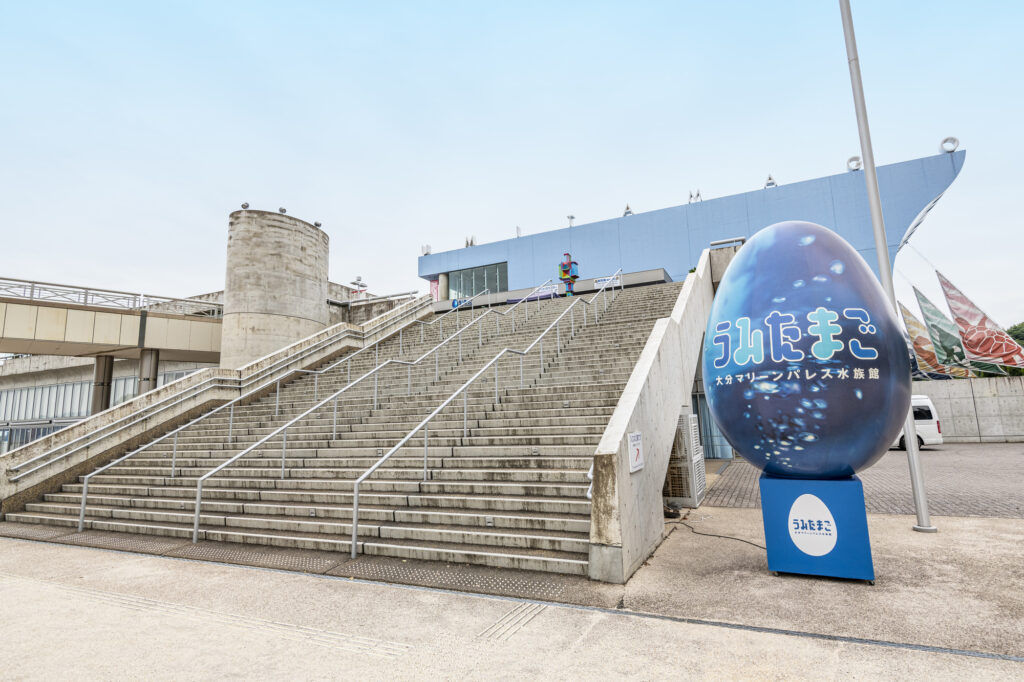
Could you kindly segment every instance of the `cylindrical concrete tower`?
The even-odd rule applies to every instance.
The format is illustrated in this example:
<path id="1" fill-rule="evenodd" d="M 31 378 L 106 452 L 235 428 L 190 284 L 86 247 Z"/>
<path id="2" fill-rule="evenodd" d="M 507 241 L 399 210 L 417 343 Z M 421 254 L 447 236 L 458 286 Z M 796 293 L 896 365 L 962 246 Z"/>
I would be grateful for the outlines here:
<path id="1" fill-rule="evenodd" d="M 241 210 L 230 214 L 221 349 L 221 367 L 235 369 L 325 328 L 328 322 L 327 289 L 329 238 L 323 231 L 308 223 L 283 214 L 253 210 Z"/>

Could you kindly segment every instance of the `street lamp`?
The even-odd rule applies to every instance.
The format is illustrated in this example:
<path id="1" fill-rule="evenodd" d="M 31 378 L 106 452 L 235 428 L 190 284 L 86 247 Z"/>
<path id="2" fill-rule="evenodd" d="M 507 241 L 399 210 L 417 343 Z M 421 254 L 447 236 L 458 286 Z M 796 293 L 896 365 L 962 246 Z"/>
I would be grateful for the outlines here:
<path id="1" fill-rule="evenodd" d="M 894 310 L 898 316 L 897 304 L 894 290 L 883 216 L 881 208 L 877 177 L 869 129 L 855 37 L 849 0 L 839 0 L 863 160 L 862 166 L 864 171 L 878 261 L 880 280 Z M 904 434 L 917 520 L 914 530 L 922 532 L 936 532 L 937 528 L 931 525 L 920 465 L 916 430 L 911 407 L 906 415 Z"/>

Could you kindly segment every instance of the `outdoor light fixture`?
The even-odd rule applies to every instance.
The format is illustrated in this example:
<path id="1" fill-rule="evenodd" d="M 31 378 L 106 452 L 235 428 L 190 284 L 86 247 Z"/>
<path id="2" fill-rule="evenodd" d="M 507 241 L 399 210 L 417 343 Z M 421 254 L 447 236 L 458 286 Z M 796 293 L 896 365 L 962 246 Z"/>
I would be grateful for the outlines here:
<path id="1" fill-rule="evenodd" d="M 862 169 L 862 162 L 860 157 L 855 155 L 850 157 L 847 161 L 847 171 L 857 171 Z"/>
<path id="2" fill-rule="evenodd" d="M 700 188 L 695 192 L 691 191 L 689 194 L 689 198 L 688 203 L 701 202 L 702 198 Z"/>
<path id="3" fill-rule="evenodd" d="M 320 222 L 314 222 L 314 226 L 318 228 L 320 228 L 322 227 L 322 223 Z"/>
<path id="4" fill-rule="evenodd" d="M 940 145 L 940 151 L 950 153 L 956 151 L 959 146 L 959 142 L 958 138 L 950 136 L 943 139 Z"/>
<path id="5" fill-rule="evenodd" d="M 573 221 L 575 220 L 575 216 L 573 215 L 568 215 L 567 217 L 569 221 L 569 227 L 573 227 Z"/>
<path id="6" fill-rule="evenodd" d="M 633 212 L 630 207 L 628 203 L 624 209 L 623 217 L 632 216 Z"/>
<path id="7" fill-rule="evenodd" d="M 249 203 L 245 202 L 241 204 L 241 208 L 244 210 L 249 208 Z"/>
<path id="8" fill-rule="evenodd" d="M 286 213 L 286 209 L 283 207 L 281 207 L 277 210 L 279 210 L 279 213 L 284 214 Z"/>
<path id="9" fill-rule="evenodd" d="M 773 178 L 770 173 L 765 183 L 765 189 L 774 187 L 778 186 L 776 182 Z"/>

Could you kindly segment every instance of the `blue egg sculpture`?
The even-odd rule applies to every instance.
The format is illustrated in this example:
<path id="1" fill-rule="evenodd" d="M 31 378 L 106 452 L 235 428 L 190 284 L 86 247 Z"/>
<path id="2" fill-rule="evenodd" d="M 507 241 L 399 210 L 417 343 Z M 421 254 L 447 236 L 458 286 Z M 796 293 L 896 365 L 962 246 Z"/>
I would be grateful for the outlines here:
<path id="1" fill-rule="evenodd" d="M 775 224 L 756 233 L 738 252 L 724 274 L 712 305 L 703 351 L 703 380 L 710 413 L 727 440 L 740 455 L 769 475 L 796 478 L 832 479 L 850 476 L 876 462 L 897 438 L 908 413 L 911 396 L 910 360 L 901 327 L 878 280 L 864 260 L 845 240 L 826 228 L 813 223 L 793 221 Z"/>

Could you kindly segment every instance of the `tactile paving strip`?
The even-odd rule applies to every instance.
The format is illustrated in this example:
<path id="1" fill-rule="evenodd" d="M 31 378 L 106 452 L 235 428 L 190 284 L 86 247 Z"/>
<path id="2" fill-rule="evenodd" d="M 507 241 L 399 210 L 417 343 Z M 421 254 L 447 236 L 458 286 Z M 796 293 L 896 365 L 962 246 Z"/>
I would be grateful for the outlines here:
<path id="1" fill-rule="evenodd" d="M 0 537 L 6 537 L 24 539 L 43 540 L 47 540 L 74 533 L 76 529 L 69 527 L 57 527 L 44 525 L 11 523 L 0 523 Z"/>
<path id="2" fill-rule="evenodd" d="M 171 552 L 169 556 L 218 562 L 250 565 L 269 568 L 315 573 L 323 573 L 345 560 L 345 555 L 336 558 L 298 554 L 294 552 L 272 552 L 251 549 L 241 546 L 232 546 L 228 544 L 191 544 Z"/>
<path id="3" fill-rule="evenodd" d="M 77 533 L 59 539 L 60 543 L 149 554 L 163 554 L 190 541 L 182 538 L 177 538 L 154 536 L 145 536 L 126 533 L 111 533 L 96 531 L 88 531 L 81 533 Z"/>
<path id="4" fill-rule="evenodd" d="M 335 575 L 381 581 L 441 588 L 461 591 L 559 601 L 567 589 L 558 576 L 544 576 L 537 579 L 519 577 L 508 572 L 494 572 L 473 566 L 447 566 L 441 569 L 399 563 L 375 561 L 353 561 L 330 572 Z"/>

